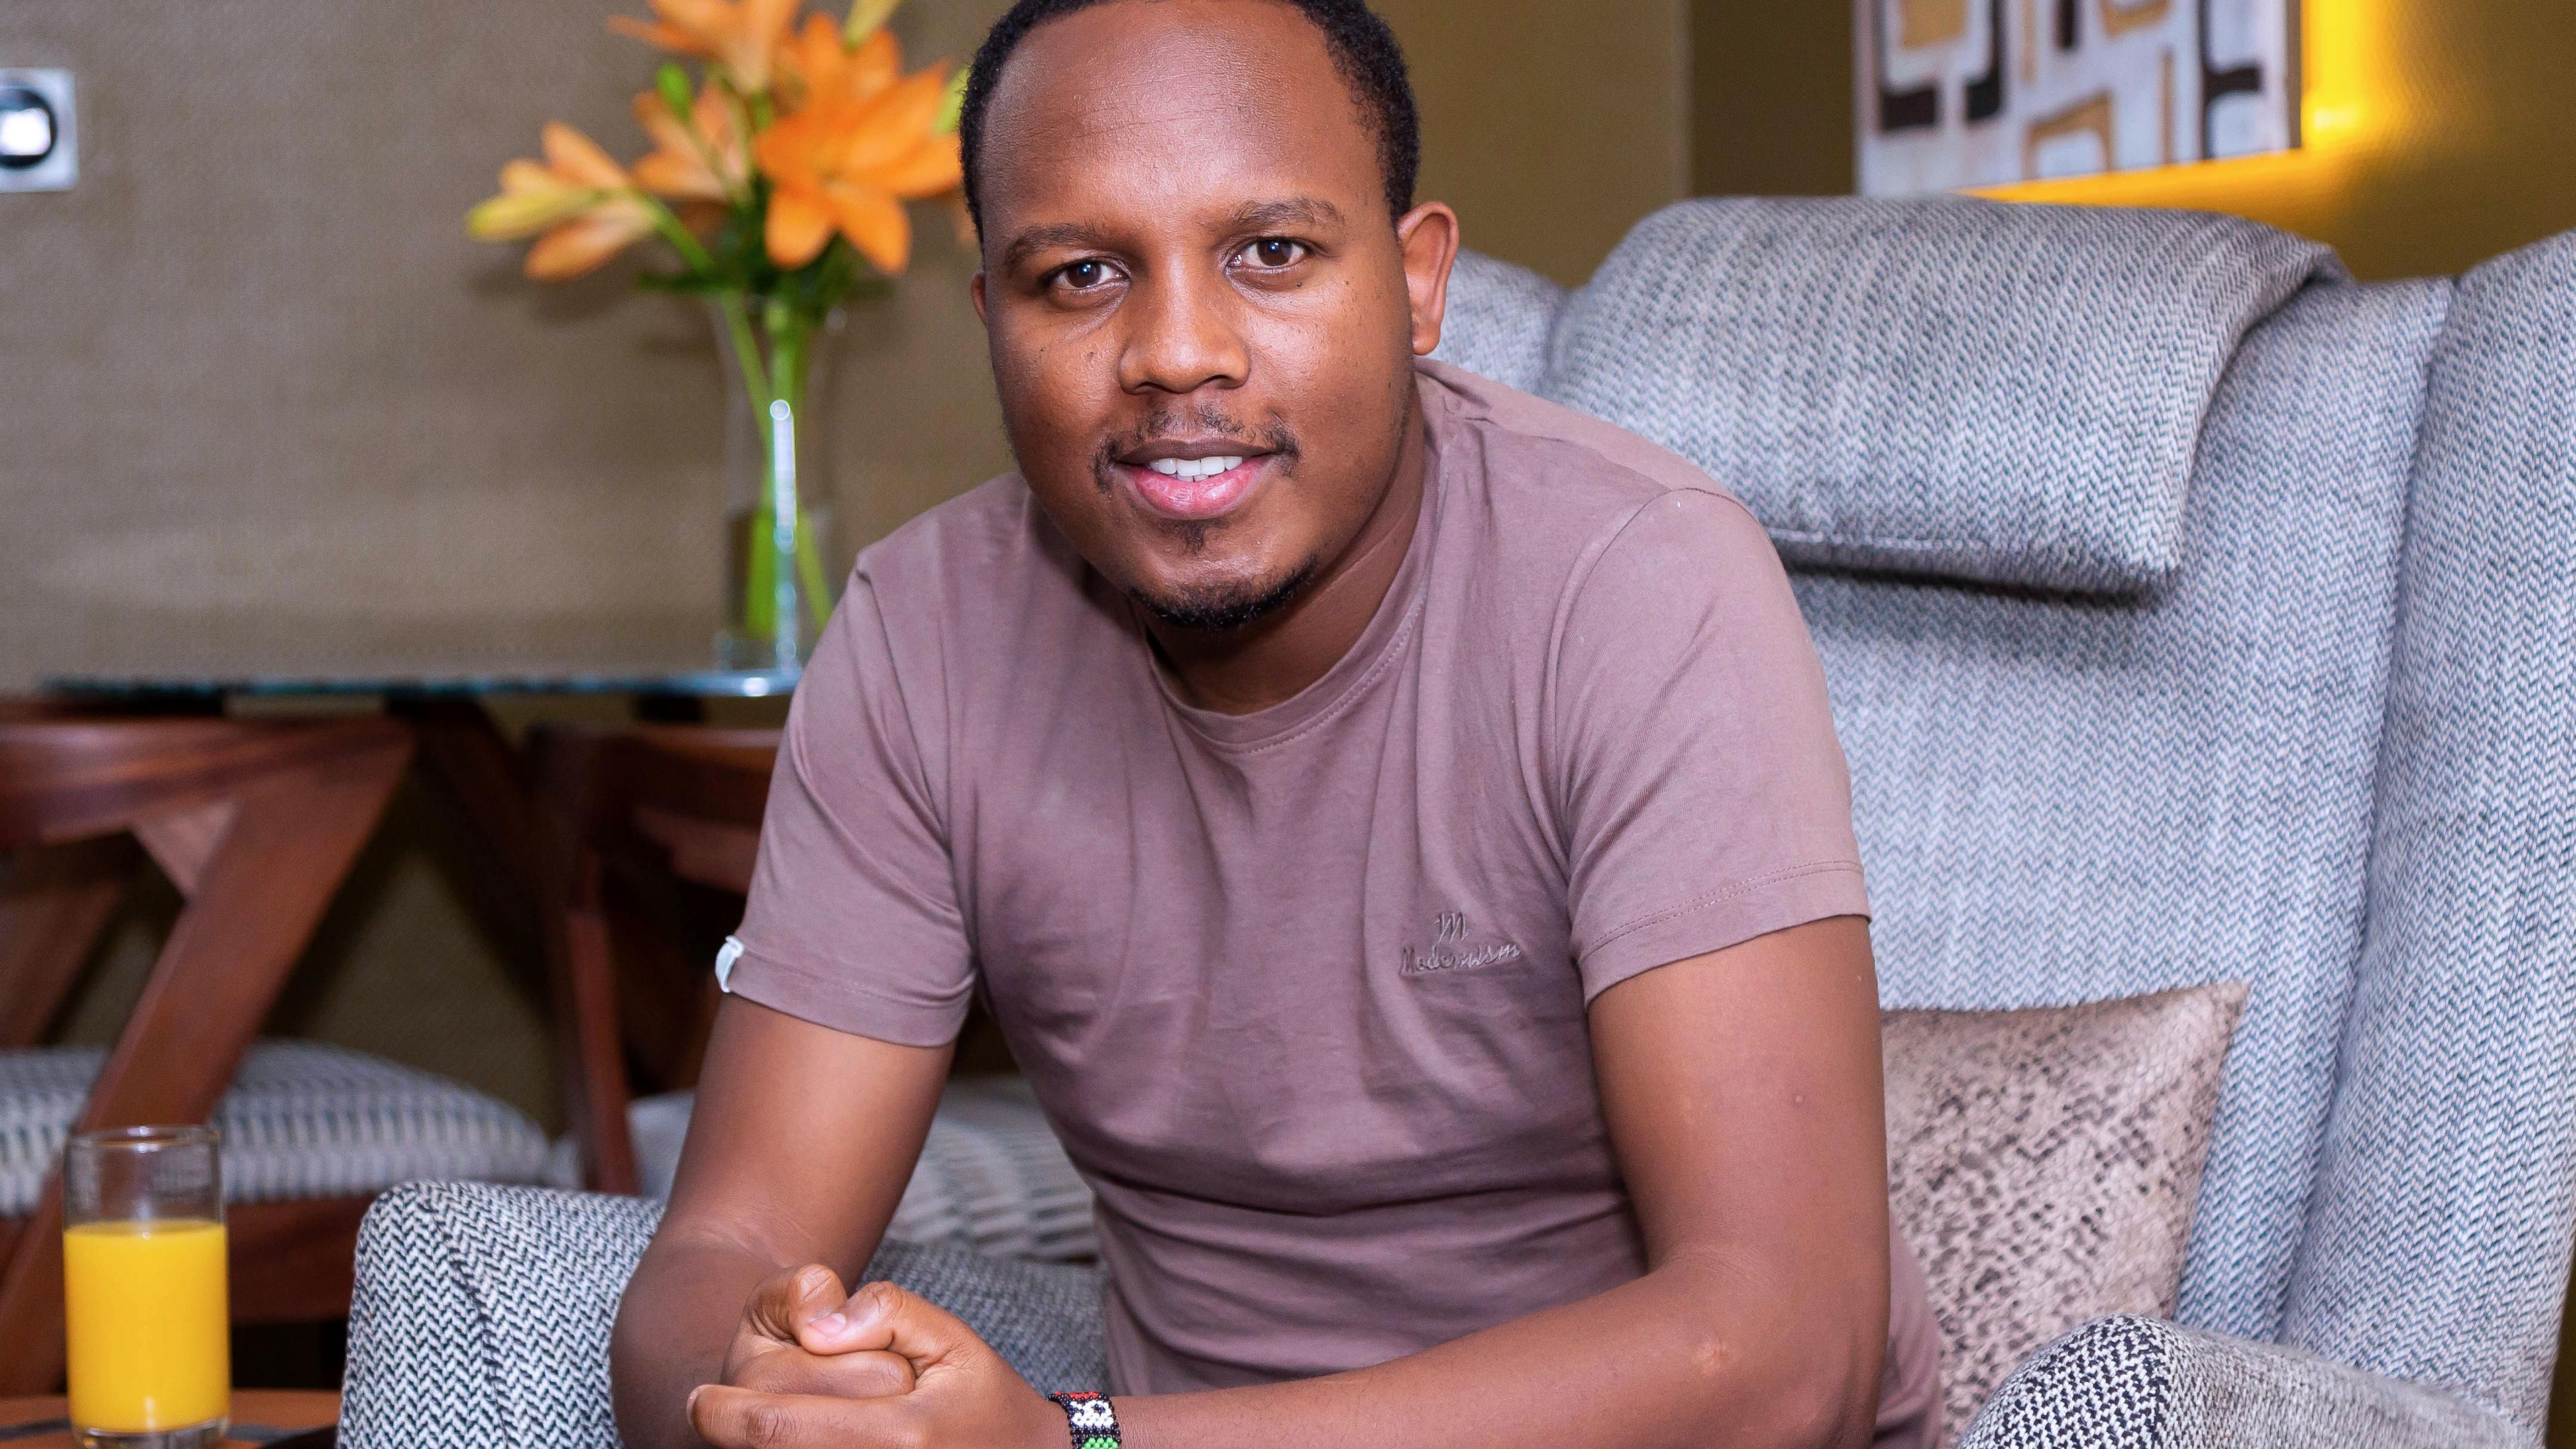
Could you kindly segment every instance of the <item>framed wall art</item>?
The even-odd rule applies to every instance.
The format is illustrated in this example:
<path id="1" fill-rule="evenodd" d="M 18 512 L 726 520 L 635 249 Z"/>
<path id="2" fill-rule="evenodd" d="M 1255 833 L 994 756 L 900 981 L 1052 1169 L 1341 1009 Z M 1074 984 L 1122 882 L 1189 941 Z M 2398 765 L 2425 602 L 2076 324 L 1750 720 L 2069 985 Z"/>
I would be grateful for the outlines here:
<path id="1" fill-rule="evenodd" d="M 2300 145 L 2299 0 L 1853 0 L 1857 4 L 1859 177 L 1862 194 L 1888 195 L 2068 177 L 2285 151 Z"/>

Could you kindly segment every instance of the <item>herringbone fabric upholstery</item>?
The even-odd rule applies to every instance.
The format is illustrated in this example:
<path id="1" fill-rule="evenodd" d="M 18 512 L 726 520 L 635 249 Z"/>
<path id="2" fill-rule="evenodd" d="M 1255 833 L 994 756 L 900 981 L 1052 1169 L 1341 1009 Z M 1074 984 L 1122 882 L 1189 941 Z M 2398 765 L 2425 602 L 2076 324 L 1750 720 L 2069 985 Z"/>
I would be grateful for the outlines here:
<path id="1" fill-rule="evenodd" d="M 1962 1449 L 2532 1449 L 2538 1437 L 2484 1408 L 2422 1386 L 2383 1378 L 2303 1352 L 2209 1334 L 2150 1319 L 2120 1315 L 2083 1326 L 2035 1355 L 2001 1388 L 1962 1439 Z"/>
<path id="2" fill-rule="evenodd" d="M 2409 523 L 2370 887 L 2370 931 L 2343 1051 L 2341 1089 L 2287 1315 L 2288 1341 L 2383 1372 L 2454 1384 L 2537 1430 L 2547 1399 L 2576 1202 L 2576 854 L 2576 236 L 2483 267 L 2466 278 L 2437 354 Z"/>
<path id="3" fill-rule="evenodd" d="M 1682 201 L 1639 224 L 1557 318 L 1544 394 L 1620 424 L 1694 460 L 1743 498 L 1790 559 L 2075 590 L 2129 591 L 2169 579 L 2180 565 L 2185 491 L 2213 387 L 2245 331 L 2312 276 L 2341 274 L 2325 248 L 2249 222 L 2206 214 L 2012 206 L 1954 197 L 1887 201 L 1747 199 Z"/>
<path id="4" fill-rule="evenodd" d="M 235 1203 L 369 1196 L 396 1183 L 440 1177 L 528 1183 L 543 1176 L 548 1143 L 538 1126 L 515 1108 L 449 1080 L 364 1054 L 310 1042 L 261 1041 L 251 1047 L 214 1114 L 213 1125 L 222 1133 L 225 1196 Z M 0 1052 L 0 1217 L 23 1215 L 34 1205 L 107 1054 L 99 1047 L 48 1047 Z"/>
<path id="5" fill-rule="evenodd" d="M 1551 328 L 1565 300 L 1565 290 L 1531 270 L 1463 249 L 1456 258 L 1449 284 L 1443 335 L 1432 357 L 1524 391 L 1536 391 L 1545 366 Z"/>
<path id="6" fill-rule="evenodd" d="M 339 1441 L 347 1449 L 615 1449 L 618 1443 L 609 1396 L 608 1343 L 619 1298 L 659 1219 L 660 1208 L 641 1199 L 461 1183 L 422 1183 L 389 1192 L 371 1209 L 361 1234 Z M 1005 1261 L 953 1250 L 889 1242 L 868 1266 L 869 1278 L 891 1280 L 958 1314 L 1029 1381 L 1044 1390 L 1104 1386 L 1098 1275 L 1090 1269 Z"/>
<path id="7" fill-rule="evenodd" d="M 2421 379 L 2448 287 L 2316 287 L 2248 338 L 2213 406 L 2184 521 L 2190 568 L 2148 599 L 2118 604 L 1809 571 L 1793 578 L 1823 660 L 1853 781 L 1883 989 L 1890 1005 L 1986 1008 L 2116 997 L 2229 978 L 2253 987 L 2229 1064 L 2182 1291 L 2182 1321 L 2254 1338 L 2276 1337 L 2334 1078 L 2336 1052 L 2362 941 L 2363 887 L 2406 475 L 2413 458 Z"/>
<path id="8" fill-rule="evenodd" d="M 1024 1079 L 1013 1077 L 960 1077 L 946 1085 L 912 1176 L 889 1224 L 888 1236 L 914 1244 L 951 1246 L 993 1256 L 1049 1262 L 1091 1261 L 1098 1256 L 1092 1193 L 1071 1162 Z M 694 1094 L 682 1092 L 638 1100 L 629 1111 L 643 1193 L 650 1198 L 668 1200 Z"/>

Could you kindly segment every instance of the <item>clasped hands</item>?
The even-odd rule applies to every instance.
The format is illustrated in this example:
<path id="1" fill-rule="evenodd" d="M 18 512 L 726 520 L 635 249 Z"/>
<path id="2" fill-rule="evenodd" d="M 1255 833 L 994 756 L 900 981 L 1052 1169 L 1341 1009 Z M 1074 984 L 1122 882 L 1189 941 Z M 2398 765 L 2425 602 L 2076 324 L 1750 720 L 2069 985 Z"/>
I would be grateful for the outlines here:
<path id="1" fill-rule="evenodd" d="M 695 1432 L 718 1449 L 1049 1449 L 1066 1442 L 1066 1418 L 957 1317 L 888 1282 L 867 1283 L 851 1294 L 828 1267 L 812 1265 L 774 1275 L 753 1292 L 726 1356 L 721 1381 L 692 1391 L 686 1409 Z"/>

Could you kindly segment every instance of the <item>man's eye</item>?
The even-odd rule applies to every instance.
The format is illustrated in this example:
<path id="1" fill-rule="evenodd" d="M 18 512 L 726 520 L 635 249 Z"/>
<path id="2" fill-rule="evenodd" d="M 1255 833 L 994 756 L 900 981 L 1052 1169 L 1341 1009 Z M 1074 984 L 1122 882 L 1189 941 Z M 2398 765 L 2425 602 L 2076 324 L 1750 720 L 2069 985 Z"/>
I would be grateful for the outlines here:
<path id="1" fill-rule="evenodd" d="M 1097 260 L 1083 260 L 1065 266 L 1054 273 L 1057 283 L 1072 290 L 1088 290 L 1110 281 L 1112 274 L 1107 264 Z"/>
<path id="2" fill-rule="evenodd" d="M 1288 267 L 1305 258 L 1309 249 L 1302 243 L 1287 238 L 1263 238 L 1249 244 L 1241 255 L 1253 266 L 1265 269 L 1278 269 Z"/>

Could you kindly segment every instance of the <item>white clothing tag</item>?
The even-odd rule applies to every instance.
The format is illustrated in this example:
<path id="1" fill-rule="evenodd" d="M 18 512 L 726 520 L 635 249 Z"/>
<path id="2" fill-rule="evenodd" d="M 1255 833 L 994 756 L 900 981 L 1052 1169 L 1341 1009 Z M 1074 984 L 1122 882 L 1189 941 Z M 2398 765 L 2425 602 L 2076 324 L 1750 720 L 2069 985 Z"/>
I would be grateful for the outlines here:
<path id="1" fill-rule="evenodd" d="M 746 949 L 737 937 L 727 936 L 717 954 L 714 966 L 715 975 L 720 991 L 730 994 L 730 973 Z"/>

